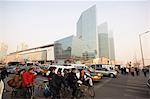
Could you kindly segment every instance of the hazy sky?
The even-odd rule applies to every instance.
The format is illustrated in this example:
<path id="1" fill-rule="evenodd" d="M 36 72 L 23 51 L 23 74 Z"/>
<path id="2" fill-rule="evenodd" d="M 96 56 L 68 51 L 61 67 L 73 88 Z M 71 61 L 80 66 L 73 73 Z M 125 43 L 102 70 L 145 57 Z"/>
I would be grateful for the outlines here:
<path id="1" fill-rule="evenodd" d="M 102 2 L 96 1 L 70 1 L 72 2 L 66 1 L 51 1 L 47 0 L 43 1 L 39 0 L 29 0 L 25 1 L 21 0 L 20 1 L 8 0 L 0 0 L 0 42 L 4 42 L 8 44 L 9 49 L 8 52 L 12 52 L 16 51 L 18 44 L 25 42 L 30 48 L 53 43 L 56 40 L 72 35 L 76 35 L 76 24 L 82 12 L 90 7 L 96 3 L 97 9 L 97 25 L 107 21 L 109 26 L 109 29 L 113 31 L 114 35 L 115 43 L 116 59 L 124 61 L 127 61 L 135 57 L 140 58 L 139 41 L 138 35 L 150 29 L 150 0 L 116 0 L 118 1 L 112 0 L 107 0 L 107 2 L 101 1 Z M 142 36 L 142 41 L 144 53 L 144 58 L 150 59 L 150 52 L 149 54 L 150 46 L 150 33 Z"/>

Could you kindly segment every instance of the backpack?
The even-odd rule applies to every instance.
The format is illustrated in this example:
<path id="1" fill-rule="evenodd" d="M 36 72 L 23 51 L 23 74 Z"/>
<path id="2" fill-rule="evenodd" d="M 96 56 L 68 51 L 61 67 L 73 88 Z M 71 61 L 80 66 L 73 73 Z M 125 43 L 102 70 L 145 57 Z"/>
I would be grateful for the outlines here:
<path id="1" fill-rule="evenodd" d="M 51 94 L 50 95 L 50 91 L 48 87 L 49 86 L 45 86 L 44 91 L 43 93 L 45 97 L 49 97 Z"/>

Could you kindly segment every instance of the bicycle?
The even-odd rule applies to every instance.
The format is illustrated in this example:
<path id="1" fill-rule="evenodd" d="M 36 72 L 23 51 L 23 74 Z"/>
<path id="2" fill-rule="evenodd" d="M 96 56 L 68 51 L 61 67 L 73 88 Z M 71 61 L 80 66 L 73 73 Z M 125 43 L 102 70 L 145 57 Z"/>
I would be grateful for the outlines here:
<path id="1" fill-rule="evenodd" d="M 37 88 L 37 92 L 39 97 L 43 97 L 44 95 L 45 88 L 48 88 L 48 83 L 47 85 L 48 81 L 49 80 L 42 80 L 42 83 L 38 84 Z"/>
<path id="2" fill-rule="evenodd" d="M 89 99 L 94 99 L 95 95 L 94 87 L 93 86 L 89 86 L 89 85 L 84 83 L 80 81 L 78 81 L 77 84 L 77 90 L 76 94 L 77 98 L 81 98 L 85 99 L 84 98 L 86 99 L 91 98 Z"/>
<path id="3" fill-rule="evenodd" d="M 61 99 L 62 98 L 68 98 L 69 97 L 71 93 L 71 89 L 69 87 L 63 86 L 62 85 L 60 92 Z"/>
<path id="4" fill-rule="evenodd" d="M 34 86 L 29 86 L 31 87 L 27 87 L 26 92 L 27 93 L 22 93 L 21 97 L 22 96 L 24 96 L 31 99 L 34 99 Z M 11 94 L 11 98 L 15 98 L 19 96 L 17 95 L 21 92 L 24 92 L 25 89 L 23 87 L 21 88 L 13 88 Z"/>

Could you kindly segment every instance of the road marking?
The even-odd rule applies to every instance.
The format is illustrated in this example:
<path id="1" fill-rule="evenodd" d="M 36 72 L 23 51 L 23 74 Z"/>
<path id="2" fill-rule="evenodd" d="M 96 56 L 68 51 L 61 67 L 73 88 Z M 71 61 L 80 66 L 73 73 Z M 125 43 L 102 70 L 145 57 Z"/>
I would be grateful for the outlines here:
<path id="1" fill-rule="evenodd" d="M 112 79 L 113 78 L 110 78 L 106 80 L 101 84 L 100 84 L 94 88 L 98 89 L 102 87 Z"/>
<path id="2" fill-rule="evenodd" d="M 142 93 L 140 94 L 145 93 L 149 91 L 144 90 L 146 91 L 142 91 L 134 89 L 126 89 L 126 92 L 131 92 L 138 93 Z"/>
<path id="3" fill-rule="evenodd" d="M 126 86 L 126 88 L 131 89 L 140 90 L 149 91 L 149 89 L 144 87 L 138 87 L 130 86 Z"/>

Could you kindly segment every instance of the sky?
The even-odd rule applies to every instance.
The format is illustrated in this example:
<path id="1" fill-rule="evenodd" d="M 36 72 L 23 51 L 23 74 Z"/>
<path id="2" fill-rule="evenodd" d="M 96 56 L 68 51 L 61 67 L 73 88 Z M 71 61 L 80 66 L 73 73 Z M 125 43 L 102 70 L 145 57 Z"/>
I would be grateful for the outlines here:
<path id="1" fill-rule="evenodd" d="M 95 4 L 96 4 L 97 8 L 97 25 L 98 25 L 104 22 L 107 22 L 111 31 L 113 31 L 114 37 L 116 60 L 120 61 L 125 62 L 132 60 L 135 58 L 140 59 L 141 57 L 139 42 L 139 34 L 144 32 L 150 30 L 150 0 L 98 0 L 100 1 L 93 0 L 89 1 L 85 0 L 79 1 L 80 0 L 74 1 L 68 1 L 58 0 L 54 1 L 48 0 L 41 1 L 41 0 L 0 0 L 0 42 L 5 42 L 8 46 L 8 53 L 16 51 L 18 45 L 24 42 L 31 48 L 48 44 L 52 44 L 55 41 L 62 38 L 72 35 L 76 35 L 76 24 L 82 12 Z M 142 36 L 142 41 L 143 47 L 144 57 L 150 65 L 150 52 L 149 54 L 150 46 L 150 33 Z"/>

